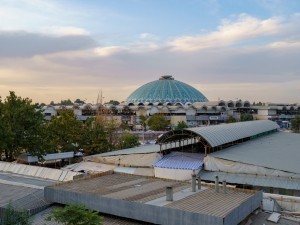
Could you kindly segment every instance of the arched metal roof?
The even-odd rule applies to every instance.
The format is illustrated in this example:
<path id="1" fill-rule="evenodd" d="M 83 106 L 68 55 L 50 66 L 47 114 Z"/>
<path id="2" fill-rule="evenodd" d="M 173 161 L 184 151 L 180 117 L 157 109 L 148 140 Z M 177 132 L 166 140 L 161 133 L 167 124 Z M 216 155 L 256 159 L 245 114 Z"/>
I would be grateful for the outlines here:
<path id="1" fill-rule="evenodd" d="M 188 128 L 182 130 L 177 134 L 172 131 L 167 132 L 158 139 L 157 143 L 163 143 L 170 142 L 167 140 L 173 140 L 172 135 L 180 137 L 186 137 L 186 138 L 194 136 L 199 136 L 206 140 L 211 147 L 215 147 L 220 146 L 224 144 L 233 142 L 241 139 L 250 137 L 264 133 L 270 131 L 277 130 L 279 127 L 275 122 L 267 120 L 258 120 L 256 121 L 251 121 L 235 123 L 227 124 L 216 125 L 204 127 Z"/>

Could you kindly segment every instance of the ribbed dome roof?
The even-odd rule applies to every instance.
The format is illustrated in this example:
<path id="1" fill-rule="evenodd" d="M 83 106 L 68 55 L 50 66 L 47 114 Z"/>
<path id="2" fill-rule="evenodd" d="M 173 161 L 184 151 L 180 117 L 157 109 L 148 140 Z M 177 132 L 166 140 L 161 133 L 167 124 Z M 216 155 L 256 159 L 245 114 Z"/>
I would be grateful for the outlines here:
<path id="1" fill-rule="evenodd" d="M 127 103 L 140 102 L 159 102 L 164 103 L 169 102 L 173 104 L 179 102 L 184 104 L 188 102 L 207 102 L 208 100 L 203 94 L 191 86 L 182 82 L 175 80 L 171 75 L 166 75 L 159 78 L 161 79 L 154 81 L 150 82 L 140 87 L 133 92 L 127 99 Z"/>

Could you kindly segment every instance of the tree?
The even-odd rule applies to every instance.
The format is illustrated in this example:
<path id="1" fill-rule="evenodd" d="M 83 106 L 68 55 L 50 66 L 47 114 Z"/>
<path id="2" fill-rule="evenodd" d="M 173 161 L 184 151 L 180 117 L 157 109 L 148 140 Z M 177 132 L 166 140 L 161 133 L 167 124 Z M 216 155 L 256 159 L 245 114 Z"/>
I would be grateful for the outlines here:
<path id="1" fill-rule="evenodd" d="M 55 116 L 51 118 L 51 120 L 47 123 L 48 139 L 50 145 L 52 149 L 52 152 L 57 152 L 76 151 L 77 144 L 81 142 L 81 139 L 83 131 L 83 125 L 81 121 L 77 120 L 73 112 L 68 110 L 62 110 L 59 116 Z"/>
<path id="2" fill-rule="evenodd" d="M 147 122 L 148 117 L 147 116 L 141 115 L 140 118 L 140 123 L 143 128 L 143 130 L 146 130 Z"/>
<path id="3" fill-rule="evenodd" d="M 104 103 L 107 104 L 118 105 L 121 103 L 119 101 L 113 100 L 109 100 L 111 101 Z"/>
<path id="4" fill-rule="evenodd" d="M 84 126 L 84 130 L 81 141 L 81 145 L 84 150 L 84 153 L 88 155 L 106 152 L 112 149 L 112 145 L 108 140 L 108 135 L 103 124 L 99 123 L 96 122 L 94 118 L 89 118 L 86 122 Z"/>
<path id="5" fill-rule="evenodd" d="M 0 134 L 0 142 L 1 152 L 5 153 L 6 160 L 10 161 L 17 157 L 21 152 L 27 152 L 40 158 L 45 154 L 45 148 L 46 144 L 45 139 L 45 121 L 41 109 L 37 104 L 33 104 L 31 100 L 27 98 L 23 98 L 16 96 L 14 92 L 11 91 L 9 96 L 6 97 L 5 101 L 0 103 Z"/>
<path id="6" fill-rule="evenodd" d="M 80 99 L 76 99 L 74 102 L 74 103 L 79 104 L 85 104 L 85 101 Z"/>
<path id="7" fill-rule="evenodd" d="M 13 207 L 11 203 L 9 203 L 9 205 L 5 208 L 3 218 L 2 216 L 2 220 L 0 217 L 0 224 L 3 225 L 29 225 L 31 224 L 30 219 L 30 213 L 25 210 L 17 210 Z"/>
<path id="8" fill-rule="evenodd" d="M 140 145 L 139 138 L 137 135 L 128 133 L 125 133 L 120 140 L 117 147 L 119 149 L 123 149 L 132 148 Z"/>
<path id="9" fill-rule="evenodd" d="M 61 105 L 66 105 L 64 106 L 70 105 L 74 105 L 74 103 L 69 99 L 67 100 L 61 100 L 60 106 Z"/>
<path id="10" fill-rule="evenodd" d="M 223 121 L 226 123 L 234 123 L 238 121 L 232 116 L 229 116 L 227 120 Z"/>
<path id="11" fill-rule="evenodd" d="M 292 130 L 296 132 L 300 132 L 300 115 L 298 115 L 293 119 L 291 121 L 291 126 Z"/>
<path id="12" fill-rule="evenodd" d="M 250 121 L 254 120 L 253 115 L 248 113 L 242 113 L 241 116 L 241 121 Z"/>
<path id="13" fill-rule="evenodd" d="M 155 114 L 149 118 L 147 123 L 150 129 L 155 131 L 162 130 L 167 128 L 169 124 L 169 122 L 163 115 L 159 114 Z"/>
<path id="14" fill-rule="evenodd" d="M 51 215 L 45 220 L 50 221 L 54 221 L 60 224 L 69 225 L 101 225 L 103 220 L 103 218 L 97 214 L 99 213 L 91 210 L 90 210 L 83 205 L 67 205 L 63 208 L 57 208 L 52 211 L 52 215 Z"/>
<path id="15" fill-rule="evenodd" d="M 185 121 L 179 121 L 177 125 L 177 129 L 183 129 L 188 127 Z"/>

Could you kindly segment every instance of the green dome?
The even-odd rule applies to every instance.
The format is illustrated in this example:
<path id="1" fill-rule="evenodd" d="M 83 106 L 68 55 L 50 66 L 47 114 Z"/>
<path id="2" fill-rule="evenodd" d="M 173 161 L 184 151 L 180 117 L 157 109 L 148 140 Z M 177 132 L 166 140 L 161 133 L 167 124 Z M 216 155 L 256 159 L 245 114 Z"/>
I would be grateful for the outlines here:
<path id="1" fill-rule="evenodd" d="M 168 75 L 164 75 L 158 80 L 150 82 L 140 87 L 133 92 L 127 99 L 127 103 L 142 102 L 153 102 L 151 103 L 157 102 L 164 103 L 168 102 L 173 104 L 179 102 L 183 104 L 190 102 L 190 103 L 197 102 L 207 102 L 208 100 L 203 94 L 191 86 L 182 82 L 174 80 L 173 76 Z"/>

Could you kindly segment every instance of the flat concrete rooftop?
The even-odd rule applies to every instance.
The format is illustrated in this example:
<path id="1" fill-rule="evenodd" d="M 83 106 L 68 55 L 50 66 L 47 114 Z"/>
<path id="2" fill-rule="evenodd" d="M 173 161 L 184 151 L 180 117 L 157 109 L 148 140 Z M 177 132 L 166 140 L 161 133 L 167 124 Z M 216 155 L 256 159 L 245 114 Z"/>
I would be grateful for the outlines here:
<path id="1" fill-rule="evenodd" d="M 232 225 L 237 224 L 241 221 L 260 205 L 261 197 L 261 192 L 249 192 L 247 193 L 235 190 L 227 190 L 227 194 L 220 191 L 218 194 L 213 188 L 204 187 L 196 192 L 192 192 L 190 183 L 171 181 L 125 174 L 116 174 L 116 173 L 94 178 L 81 180 L 49 186 L 45 188 L 45 198 L 49 201 L 63 204 L 78 203 L 83 204 L 92 209 L 100 212 L 156 224 L 202 224 L 209 225 L 228 224 Z M 166 187 L 173 187 L 174 197 L 174 201 L 166 201 Z"/>

